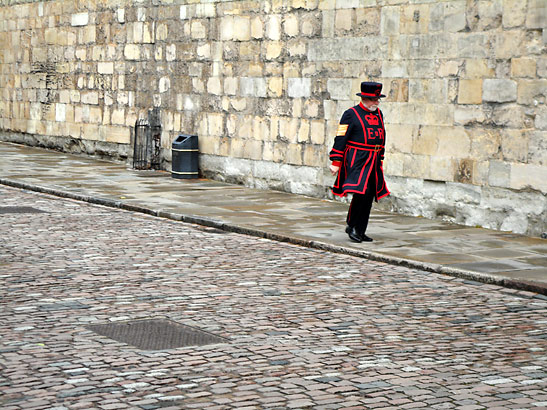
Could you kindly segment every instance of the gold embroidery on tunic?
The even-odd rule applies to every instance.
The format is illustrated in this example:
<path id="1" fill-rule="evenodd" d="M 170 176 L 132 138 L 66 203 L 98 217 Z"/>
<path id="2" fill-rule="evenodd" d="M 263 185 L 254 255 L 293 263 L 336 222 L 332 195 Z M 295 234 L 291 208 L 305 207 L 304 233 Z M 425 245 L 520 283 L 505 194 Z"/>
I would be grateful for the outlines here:
<path id="1" fill-rule="evenodd" d="M 346 124 L 339 124 L 337 131 L 336 136 L 343 136 L 346 134 L 348 127 L 348 125 Z"/>

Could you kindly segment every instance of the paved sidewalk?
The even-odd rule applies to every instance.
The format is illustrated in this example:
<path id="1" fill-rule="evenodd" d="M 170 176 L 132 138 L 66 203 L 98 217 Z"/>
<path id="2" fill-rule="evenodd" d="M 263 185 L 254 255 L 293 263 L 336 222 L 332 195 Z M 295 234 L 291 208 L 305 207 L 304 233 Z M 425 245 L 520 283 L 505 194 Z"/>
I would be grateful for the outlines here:
<path id="1" fill-rule="evenodd" d="M 502 286 L 547 294 L 547 240 L 479 228 L 468 227 L 420 218 L 373 211 L 368 234 L 374 238 L 374 243 L 351 243 L 344 232 L 347 204 L 275 191 L 259 190 L 202 179 L 192 180 L 173 179 L 168 172 L 130 170 L 123 164 L 8 143 L 0 143 L 0 183 L 6 185 L 174 219 L 301 245 L 338 252 Z"/>

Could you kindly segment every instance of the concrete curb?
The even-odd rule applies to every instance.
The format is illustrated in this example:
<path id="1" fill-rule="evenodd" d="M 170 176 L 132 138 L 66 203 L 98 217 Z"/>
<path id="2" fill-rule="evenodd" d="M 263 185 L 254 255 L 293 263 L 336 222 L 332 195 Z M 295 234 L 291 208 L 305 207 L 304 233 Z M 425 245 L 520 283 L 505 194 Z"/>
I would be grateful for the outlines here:
<path id="1" fill-rule="evenodd" d="M 240 226 L 209 218 L 175 213 L 138 206 L 111 199 L 97 197 L 68 192 L 59 189 L 51 188 L 0 178 L 0 184 L 12 187 L 51 195 L 55 196 L 128 211 L 141 213 L 162 218 L 210 227 L 226 231 L 293 244 L 305 247 L 358 257 L 393 265 L 406 267 L 486 284 L 491 284 L 513 289 L 527 291 L 547 295 L 547 286 L 537 282 L 521 280 L 509 279 L 490 274 L 445 267 L 439 264 L 428 263 L 390 256 L 368 251 L 362 251 L 312 240 L 308 240 L 259 230 Z"/>

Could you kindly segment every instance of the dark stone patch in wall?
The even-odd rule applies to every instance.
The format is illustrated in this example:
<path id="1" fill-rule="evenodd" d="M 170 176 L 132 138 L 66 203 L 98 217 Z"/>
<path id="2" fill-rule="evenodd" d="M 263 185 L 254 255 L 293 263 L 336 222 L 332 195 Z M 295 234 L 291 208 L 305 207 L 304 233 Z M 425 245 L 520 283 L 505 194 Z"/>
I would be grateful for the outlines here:
<path id="1" fill-rule="evenodd" d="M 454 178 L 456 182 L 465 183 L 471 183 L 473 179 L 473 161 L 468 159 L 464 159 L 460 161 Z"/>

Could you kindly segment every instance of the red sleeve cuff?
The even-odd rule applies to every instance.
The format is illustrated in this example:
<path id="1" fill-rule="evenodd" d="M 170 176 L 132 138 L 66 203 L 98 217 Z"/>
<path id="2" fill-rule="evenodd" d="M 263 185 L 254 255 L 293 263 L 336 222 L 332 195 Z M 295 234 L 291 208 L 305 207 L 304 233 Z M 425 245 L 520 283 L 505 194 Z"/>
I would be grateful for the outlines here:
<path id="1" fill-rule="evenodd" d="M 332 161 L 332 165 L 334 166 L 341 167 L 342 163 L 339 161 Z"/>

